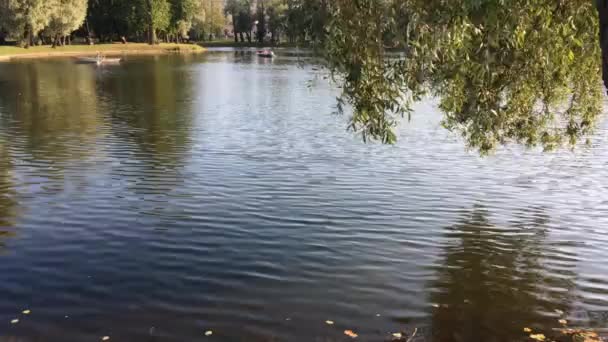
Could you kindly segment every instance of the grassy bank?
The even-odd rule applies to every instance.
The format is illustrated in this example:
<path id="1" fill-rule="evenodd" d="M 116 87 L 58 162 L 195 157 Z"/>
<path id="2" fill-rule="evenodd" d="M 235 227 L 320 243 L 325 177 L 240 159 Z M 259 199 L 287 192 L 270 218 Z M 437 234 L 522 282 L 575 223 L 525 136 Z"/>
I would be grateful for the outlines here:
<path id="1" fill-rule="evenodd" d="M 205 51 L 201 46 L 192 44 L 167 44 L 151 45 L 140 43 L 130 43 L 128 44 L 111 44 L 89 45 L 70 45 L 54 48 L 50 46 L 36 46 L 26 49 L 14 46 L 0 46 L 0 60 L 4 60 L 24 58 L 38 58 L 60 56 L 89 56 L 94 55 L 99 52 L 105 55 L 144 54 L 188 53 L 197 53 Z"/>

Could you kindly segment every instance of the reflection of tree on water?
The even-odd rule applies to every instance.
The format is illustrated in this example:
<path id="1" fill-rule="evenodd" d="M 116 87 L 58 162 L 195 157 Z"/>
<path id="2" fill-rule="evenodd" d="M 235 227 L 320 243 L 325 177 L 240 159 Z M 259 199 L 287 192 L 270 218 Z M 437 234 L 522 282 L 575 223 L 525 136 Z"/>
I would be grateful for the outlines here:
<path id="1" fill-rule="evenodd" d="M 111 97 L 110 110 L 115 133 L 123 140 L 133 143 L 144 153 L 146 158 L 152 158 L 160 164 L 167 166 L 181 162 L 180 158 L 189 147 L 190 131 L 192 123 L 191 103 L 193 91 L 191 79 L 192 75 L 186 70 L 184 62 L 178 63 L 171 59 L 157 58 L 154 62 L 149 61 L 131 64 L 126 72 L 130 75 L 127 82 L 121 77 L 112 77 L 105 79 L 102 85 L 104 95 Z M 126 127 L 116 127 L 124 124 Z"/>
<path id="2" fill-rule="evenodd" d="M 129 181 L 128 190 L 144 201 L 137 203 L 138 209 L 147 212 L 156 212 L 170 209 L 167 197 L 183 180 L 181 170 L 191 146 L 192 110 L 193 95 L 192 74 L 187 61 L 181 58 L 166 57 L 157 57 L 153 60 L 137 61 L 127 65 L 123 70 L 126 74 L 105 78 L 101 86 L 103 95 L 111 99 L 109 106 L 113 133 L 118 139 L 121 148 L 113 157 L 126 160 L 113 170 Z M 126 149 L 130 154 L 123 154 Z"/>
<path id="3" fill-rule="evenodd" d="M 12 163 L 5 144 L 0 137 L 0 253 L 4 250 L 6 239 L 13 237 L 16 233 L 9 228 L 14 225 L 14 220 L 17 214 L 17 203 L 15 199 L 16 191 L 15 193 L 12 177 Z"/>
<path id="4" fill-rule="evenodd" d="M 543 257 L 547 251 L 545 241 L 548 218 L 538 211 L 526 211 L 526 216 L 516 224 L 505 228 L 495 226 L 488 220 L 488 212 L 482 208 L 477 207 L 448 232 L 447 237 L 458 242 L 445 247 L 443 263 L 438 269 L 439 277 L 432 285 L 431 302 L 436 303 L 432 313 L 432 327 L 433 341 L 510 341 L 522 339 L 522 328 L 534 323 L 555 326 L 557 320 L 541 315 L 559 309 L 566 310 L 572 300 L 569 290 L 573 287 L 571 280 L 575 273 L 568 271 L 556 271 L 552 273 L 545 269 Z M 555 307 L 551 303 L 560 303 L 561 307 Z"/>
<path id="5" fill-rule="evenodd" d="M 89 155 L 95 148 L 101 122 L 98 112 L 96 90 L 95 70 L 84 65 L 75 66 L 72 61 L 56 61 L 54 62 L 16 63 L 10 68 L 6 68 L 4 77 L 11 80 L 0 87 L 0 100 L 7 114 L 3 126 L 6 126 L 11 142 L 23 144 L 22 148 L 29 153 L 35 162 L 52 162 L 55 167 L 61 168 L 62 161 L 77 160 Z"/>

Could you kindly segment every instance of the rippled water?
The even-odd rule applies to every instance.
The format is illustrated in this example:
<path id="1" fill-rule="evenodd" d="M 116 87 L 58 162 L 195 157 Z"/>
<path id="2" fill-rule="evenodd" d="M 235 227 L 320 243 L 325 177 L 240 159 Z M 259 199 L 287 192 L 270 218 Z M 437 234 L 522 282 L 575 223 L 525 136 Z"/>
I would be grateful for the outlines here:
<path id="1" fill-rule="evenodd" d="M 466 151 L 462 142 L 442 129 L 432 99 L 418 106 L 413 121 L 401 128 L 398 146 L 366 145 L 345 129 L 346 118 L 333 115 L 336 92 L 309 60 L 284 51 L 275 61 L 257 59 L 250 51 L 217 50 L 202 56 L 131 57 L 122 66 L 97 68 L 63 59 L 0 64 L 0 341 L 95 341 L 108 334 L 112 341 L 327 341 L 344 340 L 343 329 L 355 330 L 365 342 L 390 339 L 389 332 L 418 330 L 416 341 L 509 341 L 523 338 L 522 327 L 555 328 L 562 309 L 574 324 L 605 328 L 607 319 L 597 313 L 608 311 L 608 124 L 603 121 L 590 147 L 546 154 L 509 147 L 486 159 Z M 214 330 L 213 337 L 204 337 L 205 330 Z"/>

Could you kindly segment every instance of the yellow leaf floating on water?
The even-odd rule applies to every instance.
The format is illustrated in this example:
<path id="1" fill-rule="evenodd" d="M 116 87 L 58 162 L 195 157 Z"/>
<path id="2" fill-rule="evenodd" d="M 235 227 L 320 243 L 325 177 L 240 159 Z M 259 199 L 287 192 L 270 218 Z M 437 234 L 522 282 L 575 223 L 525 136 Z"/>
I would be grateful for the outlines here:
<path id="1" fill-rule="evenodd" d="M 531 333 L 532 331 L 533 330 L 527 327 L 526 327 L 522 330 L 527 333 Z"/>
<path id="2" fill-rule="evenodd" d="M 402 337 L 402 333 L 393 333 L 392 336 L 396 338 L 401 339 Z"/>
<path id="3" fill-rule="evenodd" d="M 26 315 L 30 314 L 32 312 L 28 309 L 24 310 L 21 312 Z"/>
<path id="4" fill-rule="evenodd" d="M 546 338 L 544 334 L 534 334 L 530 335 L 530 338 L 535 340 L 538 341 L 545 341 Z"/>
<path id="5" fill-rule="evenodd" d="M 13 319 L 12 321 L 11 319 L 11 324 L 17 324 L 19 321 L 19 319 Z"/>
<path id="6" fill-rule="evenodd" d="M 101 340 L 103 341 L 107 341 L 111 339 L 110 338 L 109 336 L 103 336 Z"/>
<path id="7" fill-rule="evenodd" d="M 555 310 L 556 313 L 560 315 L 563 315 L 565 313 L 561 310 L 557 310 L 559 309 Z"/>
<path id="8" fill-rule="evenodd" d="M 566 325 L 568 323 L 567 320 L 563 319 L 558 320 L 559 323 L 563 325 Z"/>
<path id="9" fill-rule="evenodd" d="M 328 320 L 326 320 L 325 323 L 329 325 L 334 325 L 334 321 Z"/>
<path id="10" fill-rule="evenodd" d="M 205 336 L 210 336 L 214 333 L 210 330 L 209 330 L 205 332 Z"/>
<path id="11" fill-rule="evenodd" d="M 352 338 L 356 338 L 359 336 L 356 333 L 351 330 L 346 330 L 345 329 L 344 334 Z"/>

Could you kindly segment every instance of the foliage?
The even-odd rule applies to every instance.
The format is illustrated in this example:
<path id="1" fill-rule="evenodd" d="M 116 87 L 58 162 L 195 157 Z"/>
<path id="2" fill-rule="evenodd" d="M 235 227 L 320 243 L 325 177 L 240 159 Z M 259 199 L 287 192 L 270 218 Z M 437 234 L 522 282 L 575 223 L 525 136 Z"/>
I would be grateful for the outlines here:
<path id="1" fill-rule="evenodd" d="M 171 22 L 171 4 L 166 0 L 148 0 L 150 4 L 152 8 L 147 10 L 151 11 L 151 23 L 156 30 L 162 31 L 168 29 Z"/>
<path id="2" fill-rule="evenodd" d="M 258 42 L 263 43 L 265 37 L 267 32 L 267 25 L 266 18 L 267 14 L 266 11 L 265 0 L 258 0 L 257 2 L 256 13 L 255 17 L 256 17 L 257 38 Z"/>
<path id="3" fill-rule="evenodd" d="M 387 143 L 395 142 L 394 128 L 400 116 L 410 114 L 412 103 L 429 94 L 438 96 L 440 109 L 445 113 L 444 126 L 453 131 L 460 132 L 470 146 L 484 153 L 492 151 L 500 144 L 515 142 L 552 149 L 565 143 L 572 145 L 593 130 L 595 121 L 601 110 L 600 57 L 597 16 L 592 2 L 585 0 L 517 0 L 509 2 L 502 0 L 456 0 L 447 2 L 442 0 L 335 0 L 331 7 L 332 16 L 326 48 L 328 63 L 337 79 L 343 82 L 343 94 L 338 105 L 350 104 L 354 111 L 350 127 L 362 133 L 364 139 L 377 139 Z M 387 58 L 387 48 L 400 47 L 406 50 L 405 57 Z"/>
<path id="4" fill-rule="evenodd" d="M 84 21 L 87 11 L 87 0 L 58 0 L 57 7 L 51 15 L 51 19 L 46 29 L 51 37 L 57 36 L 65 36 L 78 29 Z"/>
<path id="5" fill-rule="evenodd" d="M 223 29 L 226 21 L 224 15 L 224 8 L 223 3 L 213 0 L 201 0 L 194 16 L 192 29 L 196 34 L 196 35 L 204 38 L 210 34 L 219 34 Z"/>
<path id="6" fill-rule="evenodd" d="M 266 10 L 268 18 L 268 30 L 271 35 L 272 42 L 276 42 L 282 33 L 285 31 L 287 23 L 286 19 L 287 19 L 286 13 L 288 8 L 286 4 L 283 0 L 272 0 L 268 2 Z"/>
<path id="7" fill-rule="evenodd" d="M 111 1 L 103 0 L 89 0 L 89 6 L 87 14 L 87 21 L 90 26 L 90 28 L 102 41 L 115 35 L 120 36 L 125 35 L 129 32 L 143 31 L 139 20 L 136 20 L 135 12 L 130 1 L 126 0 L 115 0 Z"/>
<path id="8" fill-rule="evenodd" d="M 5 0 L 3 6 L 4 18 L 8 21 L 7 28 L 11 36 L 22 39 L 25 46 L 29 46 L 33 37 L 35 36 L 47 26 L 51 18 L 49 14 L 54 12 L 57 8 L 58 0 Z"/>
<path id="9" fill-rule="evenodd" d="M 316 42 L 323 41 L 326 35 L 326 26 L 329 21 L 329 15 L 330 1 L 326 0 L 287 0 L 287 11 L 286 16 L 287 18 L 286 33 L 290 42 L 294 43 L 298 41 L 315 43 Z"/>
<path id="10" fill-rule="evenodd" d="M 170 24 L 171 30 L 175 32 L 178 36 L 182 37 L 186 37 L 192 26 L 192 23 L 198 8 L 200 8 L 200 0 L 170 0 L 171 9 L 171 13 Z"/>
<path id="11" fill-rule="evenodd" d="M 233 24 L 233 28 L 235 35 L 235 39 L 237 34 L 241 34 L 246 33 L 249 35 L 251 31 L 253 23 L 253 15 L 251 9 L 251 2 L 248 0 L 227 0 L 225 7 L 225 11 L 226 15 L 231 15 Z"/>

